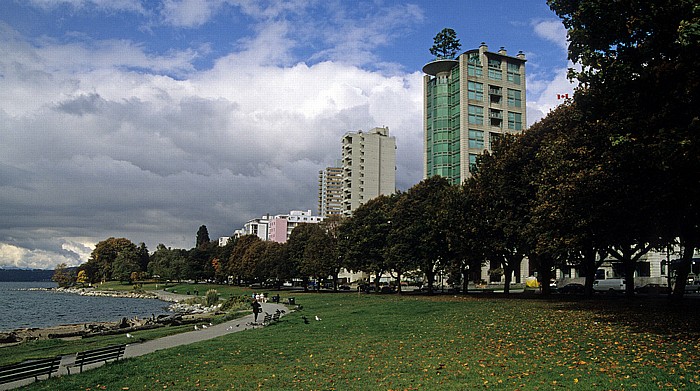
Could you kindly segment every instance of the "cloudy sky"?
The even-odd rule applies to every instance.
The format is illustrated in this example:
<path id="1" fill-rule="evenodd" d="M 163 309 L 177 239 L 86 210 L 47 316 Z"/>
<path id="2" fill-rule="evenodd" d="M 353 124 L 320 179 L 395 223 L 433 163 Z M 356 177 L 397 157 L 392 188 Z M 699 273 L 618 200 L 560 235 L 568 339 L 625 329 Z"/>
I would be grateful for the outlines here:
<path id="1" fill-rule="evenodd" d="M 50 268 L 62 262 L 75 266 L 87 260 L 94 244 L 111 236 L 125 237 L 154 249 L 158 243 L 177 248 L 193 248 L 198 227 L 205 223 L 212 238 L 229 235 L 247 220 L 267 214 L 309 209 L 317 213 L 317 172 L 340 157 L 340 139 L 345 132 L 387 125 L 397 140 L 397 186 L 404 191 L 422 179 L 422 66 L 432 59 L 428 50 L 436 33 L 448 26 L 457 32 L 464 50 L 477 48 L 483 40 L 494 52 L 502 45 L 514 56 L 520 49 L 526 54 L 528 123 L 534 123 L 558 103 L 556 95 L 573 91 L 566 78 L 566 31 L 543 0 L 437 0 L 412 2 L 387 0 L 5 0 L 0 2 L 0 266 Z"/>

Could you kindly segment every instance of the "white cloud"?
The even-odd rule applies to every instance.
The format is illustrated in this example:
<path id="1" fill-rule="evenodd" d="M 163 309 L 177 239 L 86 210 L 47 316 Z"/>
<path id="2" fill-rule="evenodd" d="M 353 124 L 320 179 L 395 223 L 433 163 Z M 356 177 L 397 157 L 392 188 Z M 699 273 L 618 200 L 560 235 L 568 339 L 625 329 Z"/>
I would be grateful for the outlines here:
<path id="1" fill-rule="evenodd" d="M 550 79 L 539 78 L 545 75 L 533 75 L 528 78 L 528 88 L 531 92 L 533 96 L 528 98 L 527 105 L 527 110 L 528 126 L 542 118 L 558 105 L 563 104 L 567 96 L 573 99 L 574 90 L 578 84 L 577 82 L 572 82 L 567 78 L 568 68 L 561 68 L 554 71 L 554 77 Z M 571 63 L 569 64 L 572 68 L 575 66 Z"/>
<path id="2" fill-rule="evenodd" d="M 113 42 L 91 41 L 64 44 L 48 41 L 33 45 L 6 28 L 0 31 L 0 39 L 12 45 L 0 57 L 0 204 L 3 208 L 0 224 L 0 265 L 50 267 L 62 261 L 71 265 L 86 261 L 92 244 L 112 236 L 146 242 L 151 250 L 159 243 L 178 248 L 191 248 L 198 226 L 206 224 L 212 237 L 229 235 L 248 219 L 268 213 L 282 213 L 292 210 L 316 209 L 317 172 L 340 157 L 340 139 L 345 132 L 387 125 L 398 140 L 398 185 L 404 189 L 419 181 L 422 175 L 421 155 L 422 135 L 422 77 L 419 73 L 389 76 L 345 64 L 327 61 L 311 65 L 296 63 L 282 50 L 286 24 L 274 23 L 261 30 L 259 36 L 241 44 L 241 51 L 220 58 L 210 70 L 191 71 L 187 61 L 147 55 L 139 45 L 124 43 L 126 57 L 116 58 Z M 187 69 L 187 76 L 179 80 L 156 73 L 164 67 Z M 141 64 L 148 72 L 134 72 L 122 63 Z M 83 66 L 93 50 L 96 60 L 93 66 Z M 273 62 L 267 54 L 279 53 Z"/>
<path id="3" fill-rule="evenodd" d="M 541 119 L 557 106 L 565 101 L 565 96 L 572 98 L 574 90 L 579 83 L 570 81 L 567 77 L 569 68 L 580 68 L 569 61 L 566 66 L 555 69 L 542 69 L 537 62 L 538 57 L 534 56 L 535 60 L 528 71 L 527 84 L 528 93 L 527 100 L 527 112 L 528 126 Z M 543 20 L 533 21 L 531 25 L 536 35 L 558 46 L 562 51 L 562 60 L 564 60 L 568 49 L 567 32 L 561 21 L 557 20 Z"/>
<path id="4" fill-rule="evenodd" d="M 222 4 L 223 2 L 219 0 L 164 0 L 161 13 L 165 23 L 175 26 L 186 27 L 197 27 L 207 22 Z"/>
<path id="5" fill-rule="evenodd" d="M 564 50 L 568 50 L 567 31 L 560 19 L 555 19 L 553 20 L 542 20 L 533 22 L 533 28 L 536 35 L 555 44 Z"/>

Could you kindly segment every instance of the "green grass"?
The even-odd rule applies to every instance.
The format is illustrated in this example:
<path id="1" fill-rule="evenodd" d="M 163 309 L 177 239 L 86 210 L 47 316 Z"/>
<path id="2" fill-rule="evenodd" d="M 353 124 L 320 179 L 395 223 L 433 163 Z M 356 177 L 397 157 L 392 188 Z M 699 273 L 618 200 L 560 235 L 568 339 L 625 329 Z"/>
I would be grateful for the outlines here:
<path id="1" fill-rule="evenodd" d="M 264 328 L 235 333 L 213 340 L 158 352 L 139 358 L 125 360 L 77 375 L 33 383 L 29 390 L 151 390 L 155 389 L 184 390 L 272 389 L 325 390 L 464 390 L 476 388 L 514 390 L 548 389 L 577 390 L 604 389 L 697 389 L 700 382 L 700 324 L 695 301 L 674 305 L 664 300 L 601 300 L 580 302 L 492 297 L 484 298 L 441 296 L 416 296 L 337 294 L 296 294 L 297 302 L 303 305 L 303 310 L 285 316 L 281 322 Z M 301 316 L 309 317 L 310 324 L 303 323 Z M 323 320 L 314 321 L 316 314 Z"/>

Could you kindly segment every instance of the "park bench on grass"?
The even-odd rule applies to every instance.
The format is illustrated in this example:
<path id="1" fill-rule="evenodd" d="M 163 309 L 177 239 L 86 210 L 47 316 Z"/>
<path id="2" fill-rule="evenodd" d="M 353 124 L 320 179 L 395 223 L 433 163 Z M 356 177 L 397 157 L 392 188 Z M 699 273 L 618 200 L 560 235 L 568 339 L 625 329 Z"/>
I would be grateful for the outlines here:
<path id="1" fill-rule="evenodd" d="M 52 373 L 57 371 L 59 367 L 61 359 L 61 355 L 56 357 L 36 360 L 29 360 L 19 363 L 7 365 L 0 367 L 0 384 L 3 384 L 25 379 L 34 378 L 37 382 L 39 376 L 47 375 L 50 378 Z"/>
<path id="2" fill-rule="evenodd" d="M 74 363 L 66 367 L 70 375 L 70 367 L 80 367 L 80 372 L 82 372 L 84 366 L 90 364 L 101 362 L 107 363 L 110 360 L 118 360 L 123 356 L 126 346 L 124 343 L 119 345 L 114 345 L 102 348 L 95 349 L 79 352 L 76 355 L 75 363 Z"/>

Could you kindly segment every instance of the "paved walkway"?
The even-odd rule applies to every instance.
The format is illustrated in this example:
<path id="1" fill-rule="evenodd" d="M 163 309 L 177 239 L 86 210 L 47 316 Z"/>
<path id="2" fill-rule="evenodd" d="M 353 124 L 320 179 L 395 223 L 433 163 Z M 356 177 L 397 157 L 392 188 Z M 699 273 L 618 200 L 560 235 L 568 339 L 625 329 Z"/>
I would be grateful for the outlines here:
<path id="1" fill-rule="evenodd" d="M 273 314 L 278 310 L 288 312 L 289 310 L 284 305 L 275 303 L 261 303 L 263 312 L 258 317 L 258 325 L 253 324 L 254 317 L 252 313 L 243 317 L 215 325 L 203 327 L 198 323 L 198 330 L 190 331 L 139 343 L 130 343 L 125 335 L 125 342 L 128 343 L 123 358 L 142 356 L 156 351 L 189 344 L 211 339 L 235 332 L 262 327 L 262 322 L 265 312 Z M 63 356 L 58 372 L 52 376 L 68 375 L 67 366 L 75 363 L 75 354 Z M 0 391 L 13 389 L 34 382 L 33 378 L 25 380 L 0 385 Z M 160 298 L 170 301 L 175 298 L 186 298 L 187 296 L 165 292 L 168 298 L 159 294 Z M 105 364 L 100 363 L 86 366 L 83 370 L 95 368 Z M 79 369 L 75 368 L 73 374 Z"/>

